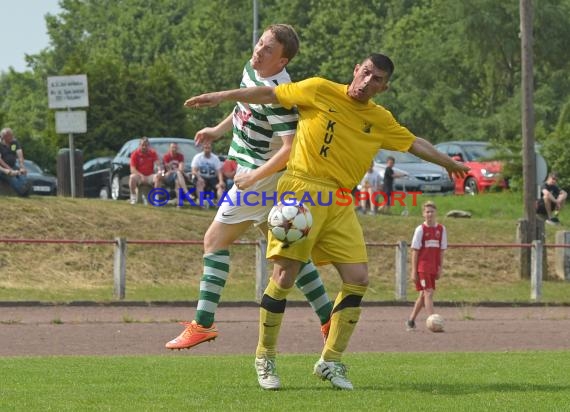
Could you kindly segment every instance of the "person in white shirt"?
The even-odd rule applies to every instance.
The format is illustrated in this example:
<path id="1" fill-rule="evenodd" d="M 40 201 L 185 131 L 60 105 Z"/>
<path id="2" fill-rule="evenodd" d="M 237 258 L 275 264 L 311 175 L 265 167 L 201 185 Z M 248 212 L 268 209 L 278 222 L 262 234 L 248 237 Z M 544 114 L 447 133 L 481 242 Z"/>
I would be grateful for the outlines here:
<path id="1" fill-rule="evenodd" d="M 212 192 L 216 192 L 217 199 L 222 198 L 225 188 L 225 183 L 222 171 L 222 163 L 218 157 L 218 156 L 212 153 L 212 148 L 210 143 L 204 143 L 202 146 L 204 151 L 195 155 L 191 164 L 194 184 L 195 184 L 197 193 L 202 193 L 206 191 Z M 213 202 L 213 195 L 208 194 L 200 195 L 200 199 L 207 199 L 212 198 Z"/>

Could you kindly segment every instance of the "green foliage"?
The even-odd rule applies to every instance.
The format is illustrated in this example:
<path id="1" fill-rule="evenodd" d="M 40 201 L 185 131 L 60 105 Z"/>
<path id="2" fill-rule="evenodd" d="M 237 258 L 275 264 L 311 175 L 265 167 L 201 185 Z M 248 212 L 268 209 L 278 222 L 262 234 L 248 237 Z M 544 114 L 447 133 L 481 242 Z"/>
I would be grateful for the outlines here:
<path id="1" fill-rule="evenodd" d="M 157 3 L 144 0 L 61 0 L 61 13 L 45 17 L 51 46 L 28 59 L 31 73 L 0 73 L 0 122 L 13 128 L 45 168 L 59 147 L 66 146 L 66 137 L 55 135 L 53 111 L 46 109 L 46 76 L 87 73 L 89 85 L 88 132 L 78 138 L 77 144 L 87 158 L 115 152 L 125 139 L 144 134 L 178 135 L 192 137 L 202 127 L 215 124 L 229 114 L 233 105 L 227 104 L 207 110 L 185 110 L 182 105 L 189 96 L 208 91 L 238 87 L 241 71 L 252 50 L 252 1 L 238 7 L 231 0 L 165 0 Z M 284 22 L 294 25 L 302 39 L 300 53 L 287 68 L 294 80 L 316 75 L 342 82 L 350 81 L 354 66 L 372 52 L 386 52 L 397 64 L 390 91 L 379 97 L 378 102 L 385 105 L 412 131 L 435 142 L 454 139 L 491 140 L 503 143 L 521 141 L 520 110 L 521 57 L 518 1 L 497 2 L 492 0 L 339 0 L 335 2 L 320 0 L 267 0 L 259 2 L 259 31 L 271 23 Z M 534 5 L 535 111 L 538 137 L 545 146 L 556 148 L 567 132 L 560 126 L 561 110 L 570 92 L 570 52 L 564 40 L 570 37 L 570 0 L 545 0 Z M 219 152 L 228 146 L 228 135 L 215 148 Z"/>
<path id="2" fill-rule="evenodd" d="M 47 96 L 45 80 L 38 75 L 30 72 L 19 73 L 12 71 L 0 77 L 0 116 L 2 121 L 0 128 L 9 127 L 13 129 L 15 135 L 22 145 L 26 158 L 34 159 L 37 163 L 53 172 L 55 168 L 55 157 L 57 150 L 54 142 L 49 137 L 50 126 L 48 122 L 50 112 L 47 108 Z M 44 93 L 40 96 L 29 91 L 38 89 Z"/>
<path id="3" fill-rule="evenodd" d="M 88 74 L 90 81 L 90 105 L 88 124 L 93 125 L 81 141 L 88 158 L 116 152 L 126 140 L 138 136 L 179 136 L 184 137 L 186 133 L 184 108 L 180 102 L 182 94 L 181 88 L 169 65 L 161 60 L 157 60 L 147 67 L 137 64 L 124 67 L 115 59 L 106 59 L 104 56 L 91 65 Z"/>
<path id="4" fill-rule="evenodd" d="M 235 7 L 235 3 L 229 0 L 220 0 L 214 1 L 200 0 L 193 2 L 193 12 L 186 16 L 177 29 L 176 36 L 180 40 L 172 54 L 172 69 L 178 78 L 183 92 L 177 103 L 180 107 L 188 97 L 210 91 L 239 87 L 243 68 L 252 51 L 251 20 L 251 7 Z M 209 110 L 186 110 L 187 127 L 188 135 L 193 136 L 197 131 L 206 126 L 213 126 L 230 114 L 234 106 L 228 103 Z M 226 136 L 225 142 L 217 142 L 215 150 L 220 152 L 222 147 L 228 148 L 230 136 Z"/>
<path id="5" fill-rule="evenodd" d="M 554 171 L 558 173 L 558 184 L 568 192 L 570 189 L 570 148 L 568 144 L 570 140 L 570 100 L 563 107 L 560 113 L 560 117 L 555 129 L 543 144 L 542 151 L 549 165 L 550 171 Z"/>

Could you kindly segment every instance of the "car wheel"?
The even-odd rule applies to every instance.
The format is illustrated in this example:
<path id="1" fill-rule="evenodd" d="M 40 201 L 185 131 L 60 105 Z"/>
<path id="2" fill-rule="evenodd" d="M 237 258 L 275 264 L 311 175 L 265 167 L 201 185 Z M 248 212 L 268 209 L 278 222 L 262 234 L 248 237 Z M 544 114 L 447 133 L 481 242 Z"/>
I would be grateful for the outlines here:
<path id="1" fill-rule="evenodd" d="M 105 187 L 102 187 L 99 192 L 99 198 L 104 200 L 108 200 L 110 197 L 109 189 L 106 185 Z"/>
<path id="2" fill-rule="evenodd" d="M 464 184 L 464 188 L 465 194 L 475 195 L 479 192 L 476 180 L 474 178 L 470 177 L 468 178 L 467 178 Z"/>
<path id="3" fill-rule="evenodd" d="M 111 186 L 111 196 L 113 200 L 119 200 L 120 196 L 120 185 L 119 176 L 116 175 L 112 177 Z"/>

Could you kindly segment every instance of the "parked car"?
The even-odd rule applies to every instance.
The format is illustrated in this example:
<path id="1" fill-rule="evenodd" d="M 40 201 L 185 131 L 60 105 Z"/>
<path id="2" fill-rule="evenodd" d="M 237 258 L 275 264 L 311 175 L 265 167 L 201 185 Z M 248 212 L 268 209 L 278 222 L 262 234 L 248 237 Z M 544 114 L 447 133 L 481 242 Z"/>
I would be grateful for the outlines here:
<path id="1" fill-rule="evenodd" d="M 454 192 L 454 184 L 447 172 L 443 167 L 423 160 L 408 152 L 402 152 L 386 150 L 380 150 L 374 159 L 375 165 L 375 169 L 383 179 L 387 158 L 390 156 L 395 159 L 394 170 L 396 172 L 404 173 L 408 176 L 394 179 L 394 190 L 399 191 L 419 191 L 427 193 L 434 193 L 449 194 Z"/>
<path id="2" fill-rule="evenodd" d="M 476 194 L 486 190 L 495 185 L 505 188 L 508 184 L 505 180 L 500 178 L 502 167 L 501 163 L 496 160 L 492 160 L 496 153 L 488 142 L 464 141 L 453 141 L 436 144 L 435 147 L 441 152 L 457 160 L 465 163 L 470 169 L 464 178 L 455 178 L 455 193 L 460 194 Z"/>
<path id="3" fill-rule="evenodd" d="M 84 197 L 94 198 L 109 199 L 110 197 L 110 191 L 109 176 L 111 168 L 112 157 L 100 157 L 89 160 L 83 164 L 83 183 Z"/>
<path id="4" fill-rule="evenodd" d="M 128 198 L 130 193 L 129 186 L 128 187 L 130 172 L 130 155 L 139 146 L 140 138 L 132 139 L 125 143 L 111 162 L 111 169 L 109 177 L 111 192 L 111 198 L 114 200 Z M 192 139 L 173 137 L 149 137 L 149 141 L 151 146 L 157 153 L 161 160 L 168 150 L 171 143 L 178 143 L 180 152 L 184 155 L 185 165 L 185 172 L 190 174 L 192 158 L 199 152 Z"/>
<path id="5" fill-rule="evenodd" d="M 24 163 L 27 170 L 27 176 L 32 188 L 31 193 L 39 195 L 48 195 L 53 196 L 57 195 L 57 178 L 54 176 L 46 172 L 38 165 L 33 161 L 25 159 Z"/>

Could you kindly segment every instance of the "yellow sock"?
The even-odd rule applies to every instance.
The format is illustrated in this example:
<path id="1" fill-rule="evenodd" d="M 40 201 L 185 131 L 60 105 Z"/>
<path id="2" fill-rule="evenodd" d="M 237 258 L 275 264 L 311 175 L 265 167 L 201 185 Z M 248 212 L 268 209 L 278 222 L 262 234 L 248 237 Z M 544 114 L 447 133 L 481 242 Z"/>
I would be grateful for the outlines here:
<path id="1" fill-rule="evenodd" d="M 286 297 L 292 288 L 286 289 L 282 288 L 271 278 L 264 294 L 260 306 L 259 336 L 258 345 L 256 351 L 256 357 L 261 358 L 263 357 L 273 359 L 276 357 L 276 345 L 284 313 L 286 305 Z"/>
<path id="2" fill-rule="evenodd" d="M 366 286 L 352 285 L 343 283 L 342 288 L 335 301 L 331 318 L 331 328 L 324 348 L 322 354 L 322 358 L 326 361 L 340 361 L 343 353 L 346 349 L 360 316 L 361 310 L 360 304 L 367 288 Z"/>

